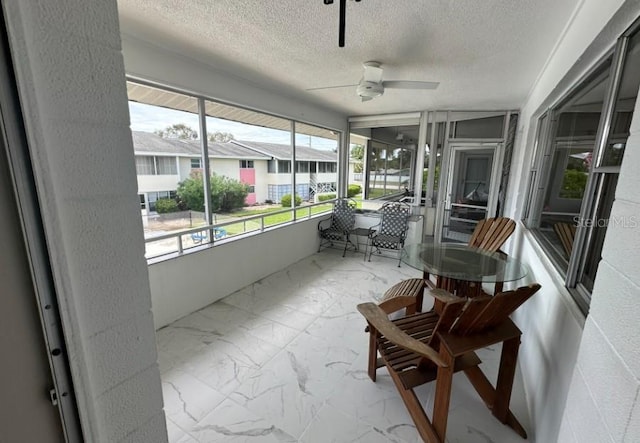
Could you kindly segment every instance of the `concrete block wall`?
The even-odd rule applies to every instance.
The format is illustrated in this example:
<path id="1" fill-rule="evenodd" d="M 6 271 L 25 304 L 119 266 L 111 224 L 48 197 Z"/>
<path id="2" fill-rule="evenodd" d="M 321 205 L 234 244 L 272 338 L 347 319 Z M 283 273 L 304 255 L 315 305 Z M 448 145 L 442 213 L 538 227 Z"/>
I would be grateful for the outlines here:
<path id="1" fill-rule="evenodd" d="M 638 325 L 640 314 L 640 198 L 637 173 L 640 168 L 640 99 L 635 108 L 630 137 L 626 148 L 602 255 L 594 288 L 590 310 L 585 326 L 563 419 L 559 441 L 564 442 L 596 441 L 601 442 L 640 442 L 640 336 Z"/>
<path id="2" fill-rule="evenodd" d="M 34 0 L 1 2 L 4 10 L 46 234 L 85 440 L 93 442 L 162 442 L 167 440 L 156 351 L 149 284 L 144 249 L 128 111 L 116 0 L 68 0 L 64 1 Z"/>

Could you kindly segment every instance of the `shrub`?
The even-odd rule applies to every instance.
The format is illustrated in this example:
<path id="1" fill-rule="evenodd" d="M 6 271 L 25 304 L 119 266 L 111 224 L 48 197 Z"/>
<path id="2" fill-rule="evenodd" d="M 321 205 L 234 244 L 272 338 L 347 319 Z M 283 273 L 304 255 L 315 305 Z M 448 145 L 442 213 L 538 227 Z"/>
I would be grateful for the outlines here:
<path id="1" fill-rule="evenodd" d="M 158 199 L 155 203 L 156 210 L 158 214 L 176 212 L 180 210 L 178 204 L 175 200 L 171 199 Z"/>
<path id="2" fill-rule="evenodd" d="M 210 179 L 211 185 L 212 211 L 217 212 L 229 212 L 234 209 L 243 207 L 248 193 L 248 186 L 240 181 L 224 176 L 213 174 Z"/>
<path id="3" fill-rule="evenodd" d="M 334 193 L 330 194 L 326 194 L 318 195 L 318 201 L 324 201 L 334 199 L 336 198 L 336 194 Z"/>
<path id="4" fill-rule="evenodd" d="M 281 201 L 282 207 L 289 208 L 291 207 L 291 194 L 286 194 L 282 196 Z M 302 198 L 298 195 L 296 193 L 295 198 L 295 206 L 300 206 L 302 202 Z"/>
<path id="5" fill-rule="evenodd" d="M 248 193 L 248 186 L 238 181 L 225 176 L 213 174 L 210 179 L 212 206 L 212 212 L 228 212 L 233 209 L 243 207 Z M 204 212 L 204 191 L 202 175 L 198 173 L 192 174 L 191 177 L 178 184 L 177 193 L 181 201 L 185 203 L 188 208 L 195 211 Z"/>
<path id="6" fill-rule="evenodd" d="M 352 184 L 348 186 L 347 195 L 347 197 L 351 198 L 361 193 L 363 188 L 359 185 L 355 184 Z"/>

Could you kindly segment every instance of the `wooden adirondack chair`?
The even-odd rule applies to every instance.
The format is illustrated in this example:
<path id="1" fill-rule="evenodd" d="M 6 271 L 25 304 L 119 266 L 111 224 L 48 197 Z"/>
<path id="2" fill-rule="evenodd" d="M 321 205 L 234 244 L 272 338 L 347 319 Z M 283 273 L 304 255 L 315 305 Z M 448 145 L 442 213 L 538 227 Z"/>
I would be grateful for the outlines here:
<path id="1" fill-rule="evenodd" d="M 502 292 L 495 295 L 468 299 L 456 297 L 438 288 L 429 292 L 439 301 L 440 309 L 422 313 L 411 314 L 391 322 L 387 315 L 406 307 L 408 313 L 412 312 L 415 301 L 414 297 L 400 296 L 388 300 L 380 304 L 366 303 L 358 305 L 358 310 L 367 319 L 370 336 L 368 374 L 375 383 L 377 368 L 386 366 L 423 441 L 434 443 L 445 442 L 453 373 L 463 371 L 494 416 L 525 438 L 527 433 L 509 409 L 509 405 L 516 364 L 521 332 L 508 316 L 538 290 L 541 285 L 533 284 L 513 291 Z M 498 377 L 495 389 L 479 367 L 480 360 L 474 351 L 499 343 L 503 343 Z M 417 386 L 436 380 L 433 415 L 429 419 L 413 389 Z"/>
<path id="2" fill-rule="evenodd" d="M 511 219 L 502 217 L 480 220 L 476 226 L 468 245 L 482 249 L 491 252 L 497 252 L 515 230 L 516 223 Z M 416 304 L 416 310 L 421 312 L 425 289 L 428 288 L 432 289 L 438 286 L 430 278 L 429 273 L 424 272 L 423 279 L 418 278 L 406 279 L 396 284 L 387 290 L 381 299 L 385 301 L 391 298 L 404 295 L 413 296 Z M 502 283 L 496 283 L 495 293 L 502 290 Z M 461 286 L 466 283 L 460 283 Z"/>
<path id="3" fill-rule="evenodd" d="M 490 252 L 497 252 L 502 246 L 514 231 L 516 226 L 515 221 L 509 218 L 503 217 L 481 219 L 477 225 L 468 244 Z"/>

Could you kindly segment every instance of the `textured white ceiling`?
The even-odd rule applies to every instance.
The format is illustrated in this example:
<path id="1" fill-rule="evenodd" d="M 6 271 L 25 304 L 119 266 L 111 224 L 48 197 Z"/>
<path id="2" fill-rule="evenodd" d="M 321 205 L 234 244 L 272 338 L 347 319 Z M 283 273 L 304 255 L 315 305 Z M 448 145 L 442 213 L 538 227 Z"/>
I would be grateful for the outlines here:
<path id="1" fill-rule="evenodd" d="M 323 0 L 118 0 L 122 32 L 195 58 L 251 82 L 296 98 L 325 106 L 352 115 L 404 112 L 428 109 L 515 109 L 521 106 L 551 53 L 579 0 L 367 0 L 347 2 L 346 43 L 344 48 L 338 48 L 338 0 L 332 5 L 324 5 Z M 441 86 L 435 91 L 387 90 L 383 96 L 364 103 L 356 96 L 355 87 L 310 91 L 305 89 L 357 83 L 362 75 L 362 63 L 370 60 L 381 61 L 385 80 L 439 81 Z"/>

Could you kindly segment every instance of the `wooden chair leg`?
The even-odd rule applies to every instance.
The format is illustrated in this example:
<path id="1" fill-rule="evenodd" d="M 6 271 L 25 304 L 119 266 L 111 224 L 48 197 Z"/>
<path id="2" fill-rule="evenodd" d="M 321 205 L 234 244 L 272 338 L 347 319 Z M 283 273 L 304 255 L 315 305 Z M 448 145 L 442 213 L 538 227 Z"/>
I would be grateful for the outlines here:
<path id="1" fill-rule="evenodd" d="M 439 438 L 444 442 L 446 438 L 446 432 L 453 376 L 455 361 L 454 357 L 449 354 L 445 348 L 445 346 L 441 346 L 440 355 L 447 365 L 447 367 L 438 367 L 437 374 L 434 402 L 433 425 Z"/>
<path id="2" fill-rule="evenodd" d="M 426 414 L 419 400 L 412 389 L 405 389 L 397 373 L 389 367 L 389 373 L 414 423 L 419 434 L 425 442 L 432 443 L 445 443 L 444 437 L 441 438 Z"/>
<path id="3" fill-rule="evenodd" d="M 496 418 L 513 429 L 517 433 L 522 437 L 526 439 L 527 435 L 526 431 L 509 408 L 510 400 L 515 372 L 515 364 L 520 341 L 518 337 L 503 342 L 503 345 L 500 367 L 495 389 L 479 367 L 475 366 L 464 370 L 465 374 L 488 408 Z"/>
<path id="4" fill-rule="evenodd" d="M 369 344 L 368 367 L 368 374 L 371 380 L 374 382 L 376 381 L 377 357 L 377 331 L 371 326 L 369 326 Z"/>
<path id="5" fill-rule="evenodd" d="M 514 338 L 503 342 L 498 376 L 496 386 L 496 398 L 493 413 L 502 423 L 506 423 L 510 401 L 517 362 L 517 358 L 520 341 L 519 337 Z"/>

